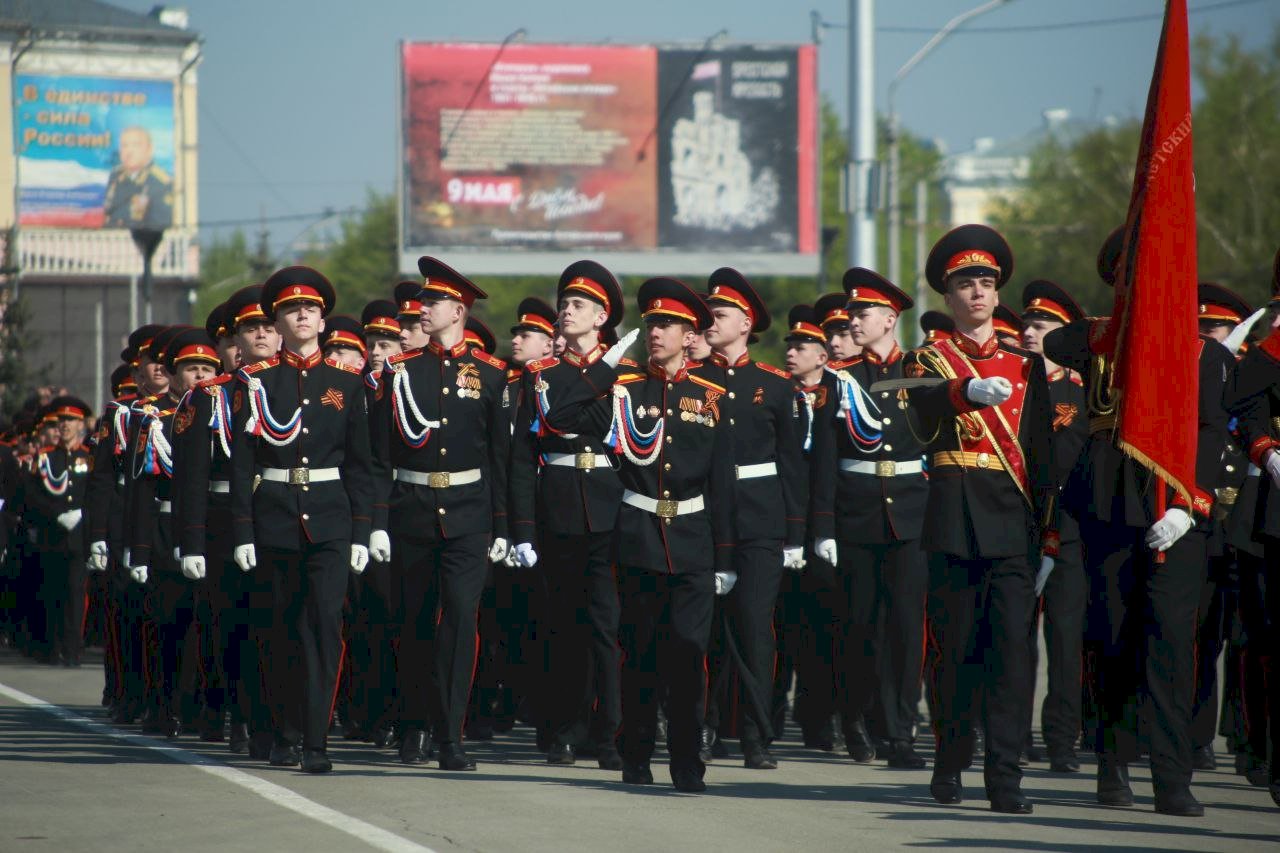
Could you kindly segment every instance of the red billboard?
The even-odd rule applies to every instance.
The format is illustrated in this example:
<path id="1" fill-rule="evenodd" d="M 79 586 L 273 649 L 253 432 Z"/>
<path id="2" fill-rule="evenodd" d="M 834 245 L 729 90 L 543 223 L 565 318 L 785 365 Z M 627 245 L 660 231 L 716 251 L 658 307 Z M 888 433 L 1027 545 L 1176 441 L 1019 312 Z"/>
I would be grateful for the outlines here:
<path id="1" fill-rule="evenodd" d="M 414 269 L 419 254 L 441 254 L 477 273 L 555 273 L 572 260 L 589 253 L 623 273 L 704 272 L 730 260 L 758 273 L 810 273 L 817 270 L 816 81 L 813 46 L 733 46 L 712 50 L 643 46 L 443 44 L 423 43 L 402 45 L 400 242 L 403 268 Z"/>

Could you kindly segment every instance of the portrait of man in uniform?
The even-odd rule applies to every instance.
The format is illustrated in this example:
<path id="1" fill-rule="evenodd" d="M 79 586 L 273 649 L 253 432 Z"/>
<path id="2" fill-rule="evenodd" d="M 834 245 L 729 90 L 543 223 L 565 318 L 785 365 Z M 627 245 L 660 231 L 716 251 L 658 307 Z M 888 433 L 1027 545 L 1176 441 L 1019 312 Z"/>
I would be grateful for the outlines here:
<path id="1" fill-rule="evenodd" d="M 171 225 L 174 193 L 172 176 L 154 162 L 154 149 L 150 133 L 142 127 L 130 126 L 121 131 L 119 138 L 118 163 L 111 172 L 104 200 L 104 228 L 161 229 Z"/>

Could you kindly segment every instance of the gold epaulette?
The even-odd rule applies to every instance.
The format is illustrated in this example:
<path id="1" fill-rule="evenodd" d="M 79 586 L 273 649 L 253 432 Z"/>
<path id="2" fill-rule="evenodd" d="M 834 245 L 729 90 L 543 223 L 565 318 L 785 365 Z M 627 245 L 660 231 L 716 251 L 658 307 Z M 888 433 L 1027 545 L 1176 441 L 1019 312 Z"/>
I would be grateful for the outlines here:
<path id="1" fill-rule="evenodd" d="M 528 362 L 524 366 L 525 372 L 533 373 L 548 369 L 559 363 L 559 359 L 553 356 Z"/>
<path id="2" fill-rule="evenodd" d="M 759 369 L 785 379 L 790 380 L 791 376 L 789 372 L 771 365 L 764 362 L 754 362 Z"/>
<path id="3" fill-rule="evenodd" d="M 341 362 L 332 358 L 326 358 L 323 362 L 327 365 L 349 373 L 360 375 L 362 374 L 362 370 L 353 366 Z"/>
<path id="4" fill-rule="evenodd" d="M 506 362 L 487 353 L 483 350 L 478 348 L 474 348 L 469 352 L 475 359 L 492 367 L 499 370 L 505 371 L 506 367 Z"/>
<path id="5" fill-rule="evenodd" d="M 279 356 L 274 356 L 240 368 L 248 376 L 266 369 L 277 366 L 280 362 Z"/>
<path id="6" fill-rule="evenodd" d="M 419 348 L 389 356 L 386 360 L 387 365 L 398 364 L 421 355 L 423 350 Z"/>
<path id="7" fill-rule="evenodd" d="M 718 392 L 722 394 L 726 393 L 726 389 L 722 386 L 700 376 L 690 373 L 688 376 L 689 380 L 704 387 Z"/>

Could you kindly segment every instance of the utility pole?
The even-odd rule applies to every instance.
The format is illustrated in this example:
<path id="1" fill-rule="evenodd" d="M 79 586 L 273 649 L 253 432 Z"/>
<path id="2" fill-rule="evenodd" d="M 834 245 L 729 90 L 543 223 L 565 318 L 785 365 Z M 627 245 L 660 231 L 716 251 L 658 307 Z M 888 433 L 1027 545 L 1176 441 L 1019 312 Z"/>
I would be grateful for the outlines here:
<path id="1" fill-rule="evenodd" d="M 848 123 L 849 160 L 846 167 L 846 195 L 848 244 L 847 257 L 849 265 L 876 268 L 876 227 L 871 187 L 875 157 L 874 50 L 874 0 L 849 0 L 848 47 L 849 98 Z"/>

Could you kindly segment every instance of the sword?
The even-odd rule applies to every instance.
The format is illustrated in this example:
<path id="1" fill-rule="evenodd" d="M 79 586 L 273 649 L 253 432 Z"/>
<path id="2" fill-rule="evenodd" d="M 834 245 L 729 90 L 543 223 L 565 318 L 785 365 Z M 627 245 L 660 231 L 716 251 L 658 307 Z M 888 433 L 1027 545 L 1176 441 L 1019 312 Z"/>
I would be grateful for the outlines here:
<path id="1" fill-rule="evenodd" d="M 870 393 L 893 391 L 901 389 L 928 388 L 946 383 L 948 380 L 938 377 L 920 377 L 916 378 L 906 378 L 883 380 L 873 383 L 869 389 Z"/>

